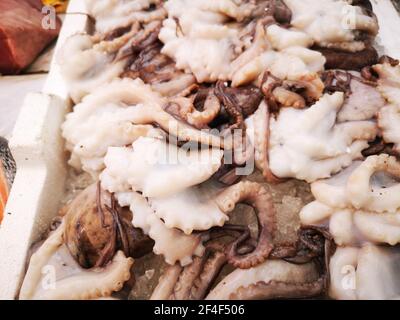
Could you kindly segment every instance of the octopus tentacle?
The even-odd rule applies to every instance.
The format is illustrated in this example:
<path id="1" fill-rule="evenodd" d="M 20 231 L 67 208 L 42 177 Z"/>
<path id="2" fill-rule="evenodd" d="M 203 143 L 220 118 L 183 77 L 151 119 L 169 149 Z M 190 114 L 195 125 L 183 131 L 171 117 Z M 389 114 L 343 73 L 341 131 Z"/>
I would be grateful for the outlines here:
<path id="1" fill-rule="evenodd" d="M 167 300 L 173 292 L 175 284 L 177 281 L 183 269 L 180 264 L 174 264 L 176 265 L 169 266 L 160 278 L 158 284 L 151 295 L 150 300 Z"/>
<path id="2" fill-rule="evenodd" d="M 233 124 L 230 127 L 231 130 L 238 129 L 240 129 L 244 127 L 244 119 L 243 115 L 237 106 L 237 103 L 234 96 L 226 92 L 226 87 L 223 81 L 218 81 L 215 88 L 215 94 L 223 105 L 225 109 L 230 116 L 233 120 Z"/>
<path id="3" fill-rule="evenodd" d="M 203 266 L 203 270 L 198 277 L 194 282 L 189 295 L 189 299 L 196 300 L 204 299 L 214 280 L 217 276 L 225 264 L 227 260 L 226 256 L 224 252 L 216 251 L 212 253 L 212 257 L 208 259 Z"/>
<path id="4" fill-rule="evenodd" d="M 194 126 L 198 128 L 204 127 L 205 125 L 209 123 L 216 118 L 220 111 L 221 107 L 219 100 L 214 93 L 210 92 L 207 97 L 205 102 L 203 111 L 199 111 L 193 108 L 187 116 L 188 122 Z"/>
<path id="5" fill-rule="evenodd" d="M 191 287 L 191 285 L 199 275 L 205 264 L 207 258 L 206 254 L 201 257 L 195 258 L 191 264 L 183 269 L 177 280 L 176 284 L 172 293 L 169 299 L 172 300 L 182 300 L 186 298 L 189 294 Z"/>
<path id="6" fill-rule="evenodd" d="M 129 193 L 121 193 L 117 194 L 118 202 L 123 206 L 129 206 L 133 214 L 132 224 L 136 227 L 142 229 L 145 234 L 146 234 L 155 241 L 153 252 L 158 255 L 163 255 L 165 260 L 168 264 L 173 265 L 178 262 L 183 266 L 192 264 L 193 256 L 203 256 L 205 249 L 203 245 L 203 240 L 199 234 L 186 235 L 181 231 L 177 229 L 171 229 L 167 228 L 163 221 L 155 214 L 148 203 L 146 198 L 139 194 L 134 192 Z"/>
<path id="7" fill-rule="evenodd" d="M 400 197 L 393 195 L 398 195 L 400 191 L 400 186 L 399 184 L 389 187 L 387 187 L 371 190 L 370 181 L 371 177 L 375 172 L 384 171 L 395 177 L 400 177 L 400 164 L 395 158 L 385 154 L 382 154 L 378 156 L 370 156 L 353 172 L 348 181 L 347 187 L 347 191 L 352 204 L 356 209 L 367 208 L 371 210 L 379 212 L 390 211 L 396 211 L 400 206 Z"/>
<path id="8" fill-rule="evenodd" d="M 47 291 L 34 297 L 36 299 L 44 299 L 48 300 L 63 299 L 63 300 L 70 299 L 81 299 L 85 300 L 103 297 L 109 297 L 114 292 L 121 290 L 125 282 L 128 281 L 131 276 L 130 269 L 133 263 L 133 259 L 125 257 L 121 250 L 115 256 L 110 264 L 105 267 L 101 272 L 94 271 L 80 274 L 69 278 L 58 281 L 56 285 L 56 290 L 52 291 Z"/>
<path id="9" fill-rule="evenodd" d="M 166 110 L 182 119 L 194 127 L 199 129 L 206 128 L 208 124 L 214 120 L 218 115 L 220 113 L 221 107 L 219 100 L 213 92 L 209 91 L 206 98 L 204 102 L 203 110 L 201 111 L 197 110 L 194 104 L 193 99 L 189 99 L 181 96 L 171 99 L 169 105 L 167 105 Z"/>
<path id="10" fill-rule="evenodd" d="M 257 183 L 247 181 L 243 181 L 230 187 L 217 196 L 216 201 L 221 210 L 227 213 L 233 211 L 237 203 L 245 203 L 253 207 L 256 211 L 259 224 L 259 231 L 258 244 L 253 252 L 243 255 L 237 255 L 236 251 L 240 242 L 234 242 L 228 252 L 228 258 L 230 263 L 239 268 L 248 269 L 261 263 L 267 259 L 273 248 L 272 242 L 277 227 L 276 214 L 270 193 L 261 185 Z"/>
<path id="11" fill-rule="evenodd" d="M 313 297 L 321 294 L 324 288 L 324 279 L 321 278 L 316 281 L 309 283 L 293 283 L 280 281 L 260 282 L 252 284 L 247 287 L 240 287 L 228 297 L 232 300 L 267 299 L 272 299 L 283 298 L 288 299 Z"/>
<path id="12" fill-rule="evenodd" d="M 54 288 L 40 288 L 39 284 L 42 278 L 42 271 L 50 259 L 63 244 L 63 235 L 67 224 L 64 221 L 59 227 L 32 256 L 20 293 L 20 299 L 89 299 L 110 296 L 112 292 L 120 290 L 125 282 L 130 279 L 130 269 L 133 263 L 133 258 L 126 258 L 122 251 L 117 252 L 112 261 L 103 269 L 96 268 L 88 271 L 83 271 L 73 276 L 57 281 Z"/>
<path id="13" fill-rule="evenodd" d="M 269 154 L 270 134 L 270 112 L 266 102 L 264 100 L 259 106 L 259 107 L 252 117 L 246 120 L 247 131 L 249 135 L 253 136 L 254 140 L 253 144 L 255 151 L 254 155 L 255 157 L 255 163 L 258 169 L 261 171 L 267 182 L 272 183 L 279 183 L 285 180 L 279 178 L 273 174 L 270 168 Z"/>

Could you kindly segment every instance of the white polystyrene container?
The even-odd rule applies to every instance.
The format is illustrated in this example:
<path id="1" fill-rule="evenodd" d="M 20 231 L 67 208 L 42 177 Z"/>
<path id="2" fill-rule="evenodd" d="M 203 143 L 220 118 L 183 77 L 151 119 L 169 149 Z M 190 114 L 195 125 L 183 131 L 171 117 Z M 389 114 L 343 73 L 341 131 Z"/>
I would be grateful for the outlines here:
<path id="1" fill-rule="evenodd" d="M 61 136 L 61 125 L 70 107 L 70 101 L 67 88 L 62 78 L 56 61 L 57 53 L 67 37 L 78 32 L 88 30 L 91 24 L 82 0 L 74 0 L 70 3 L 58 41 L 50 72 L 41 93 L 30 93 L 26 97 L 10 141 L 10 148 L 17 164 L 17 173 L 15 179 L 5 211 L 5 216 L 0 228 L 0 299 L 15 299 L 18 295 L 19 290 L 25 271 L 27 254 L 30 247 L 49 226 L 50 221 L 57 213 L 60 201 L 63 197 L 66 174 L 66 157 L 63 140 Z"/>
<path id="2" fill-rule="evenodd" d="M 66 156 L 60 127 L 70 106 L 68 91 L 59 72 L 59 68 L 54 57 L 49 76 L 41 93 L 32 93 L 27 96 L 10 142 L 10 147 L 17 163 L 18 170 L 6 209 L 4 219 L 0 229 L 0 299 L 16 299 L 25 273 L 26 258 L 30 247 L 49 226 L 50 221 L 57 213 L 64 192 L 66 173 Z M 379 48 L 392 57 L 400 58 L 400 39 L 397 34 L 400 29 L 400 19 L 390 0 L 371 0 L 380 23 L 380 31 L 377 41 Z M 67 37 L 77 32 L 89 30 L 91 21 L 86 14 L 83 0 L 72 0 L 57 44 L 55 56 Z"/>

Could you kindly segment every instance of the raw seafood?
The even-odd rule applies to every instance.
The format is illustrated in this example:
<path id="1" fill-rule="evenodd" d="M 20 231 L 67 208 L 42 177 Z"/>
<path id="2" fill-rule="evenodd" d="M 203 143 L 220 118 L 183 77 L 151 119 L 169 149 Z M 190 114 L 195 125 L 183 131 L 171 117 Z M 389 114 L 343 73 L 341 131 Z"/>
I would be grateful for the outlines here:
<path id="1" fill-rule="evenodd" d="M 134 228 L 131 223 L 131 218 L 126 215 L 117 204 L 114 196 L 101 189 L 99 183 L 90 186 L 83 191 L 61 210 L 65 217 L 64 219 L 66 224 L 64 236 L 66 246 L 73 257 L 79 264 L 82 268 L 103 267 L 110 262 L 118 250 L 122 250 L 127 257 L 139 258 L 152 250 L 153 242 L 138 229 Z"/>
<path id="2" fill-rule="evenodd" d="M 78 170 L 81 169 L 95 176 L 104 168 L 103 159 L 109 146 L 124 146 L 130 144 L 141 136 L 158 136 L 163 135 L 150 124 L 137 124 L 133 123 L 136 112 L 135 108 L 144 104 L 162 104 L 162 100 L 154 93 L 140 82 L 131 80 L 115 80 L 108 85 L 97 88 L 93 94 L 87 96 L 81 103 L 76 105 L 72 113 L 68 114 L 66 120 L 62 126 L 63 132 L 63 136 L 67 142 L 66 147 L 71 153 L 69 164 Z"/>
<path id="3" fill-rule="evenodd" d="M 82 169 L 96 176 L 104 167 L 103 159 L 109 147 L 115 147 L 129 145 L 141 136 L 158 137 L 164 137 L 162 130 L 156 129 L 151 125 L 156 124 L 169 133 L 171 140 L 174 136 L 181 141 L 196 141 L 208 145 L 219 147 L 229 147 L 229 140 L 225 140 L 205 130 L 197 130 L 182 120 L 178 120 L 167 112 L 162 109 L 168 102 L 139 79 L 134 80 L 128 79 L 116 79 L 112 83 L 100 87 L 94 92 L 86 97 L 80 104 L 76 105 L 73 112 L 67 115 L 67 119 L 63 125 L 63 136 L 67 141 L 67 149 L 71 152 L 70 165 L 77 169 Z"/>
<path id="4" fill-rule="evenodd" d="M 394 143 L 394 148 L 398 153 L 400 150 L 400 134 L 397 132 L 400 124 L 400 65 L 392 64 L 388 62 L 387 62 L 373 66 L 373 70 L 378 73 L 379 77 L 378 82 L 378 89 L 388 102 L 388 104 L 380 110 L 378 118 L 378 124 L 382 132 L 385 142 L 390 143 Z"/>
<path id="5" fill-rule="evenodd" d="M 163 53 L 175 59 L 177 63 L 177 67 L 186 71 L 191 71 L 199 82 L 210 82 L 218 80 L 227 80 L 231 72 L 231 68 L 230 64 L 234 61 L 237 55 L 236 51 L 241 51 L 239 40 L 240 34 L 239 26 L 224 24 L 230 18 L 240 22 L 247 17 L 250 16 L 253 5 L 245 2 L 237 4 L 233 1 L 229 0 L 219 1 L 200 1 L 174 0 L 166 3 L 165 7 L 168 12 L 168 17 L 165 21 L 159 37 L 161 41 L 165 44 L 162 50 Z M 263 32 L 260 27 L 259 32 Z"/>
<path id="6" fill-rule="evenodd" d="M 121 0 L 85 0 L 88 11 L 96 21 L 96 31 L 103 33 L 111 32 L 110 31 L 128 26 L 135 22 L 147 23 L 151 21 L 164 19 L 166 15 L 165 9 L 161 7 L 162 1 L 160 0 Z"/>
<path id="7" fill-rule="evenodd" d="M 290 0 L 283 0 L 292 12 L 292 19 L 291 24 L 296 28 L 305 32 L 312 37 L 316 44 L 323 47 L 334 48 L 354 52 L 363 50 L 366 44 L 357 38 L 358 34 L 356 31 L 360 31 L 375 36 L 378 31 L 378 24 L 376 18 L 368 14 L 361 7 L 353 6 L 346 1 L 342 0 L 324 0 L 318 1 L 308 0 L 304 1 Z"/>
<path id="8" fill-rule="evenodd" d="M 171 229 L 167 228 L 161 219 L 157 217 L 145 198 L 137 192 L 122 192 L 116 194 L 119 204 L 124 207 L 129 207 L 133 214 L 133 218 L 132 223 L 136 228 L 140 228 L 146 234 L 156 242 L 153 248 L 154 253 L 158 255 L 163 255 L 165 260 L 168 264 L 173 265 L 178 262 L 183 266 L 191 264 L 193 256 L 202 256 L 204 252 L 203 240 L 200 235 L 186 235 L 182 232 L 176 229 Z"/>
<path id="9" fill-rule="evenodd" d="M 306 264 L 298 265 L 289 263 L 282 260 L 268 260 L 263 263 L 253 268 L 245 270 L 238 269 L 234 271 L 226 277 L 212 290 L 206 298 L 208 300 L 223 300 L 232 299 L 236 300 L 259 299 L 288 298 L 311 297 L 319 294 L 323 288 L 323 282 L 320 278 L 314 261 Z"/>
<path id="10" fill-rule="evenodd" d="M 115 60 L 116 54 L 129 40 L 138 30 L 138 25 L 133 25 L 131 31 L 111 40 L 103 40 L 98 36 L 93 36 L 86 34 L 77 34 L 70 37 L 66 40 L 60 53 L 57 59 L 60 66 L 62 75 L 69 87 L 70 95 L 73 101 L 76 103 L 80 102 L 84 96 L 95 91 L 98 87 L 110 82 L 121 74 L 127 61 L 127 58 L 123 59 Z"/>
<path id="11" fill-rule="evenodd" d="M 329 290 L 330 296 L 335 299 L 350 300 L 358 299 L 363 300 L 369 299 L 374 300 L 400 299 L 400 288 L 398 279 L 400 252 L 398 247 L 389 248 L 376 246 L 369 244 L 360 248 L 350 247 L 338 248 L 331 259 L 330 266 L 331 286 Z"/>
<path id="12" fill-rule="evenodd" d="M 317 181 L 312 184 L 312 192 L 316 200 L 305 206 L 300 213 L 301 222 L 305 225 L 314 225 L 329 224 L 330 232 L 338 245 L 352 245 L 361 244 L 366 241 L 374 243 L 387 243 L 391 245 L 397 244 L 400 240 L 399 214 L 400 204 L 397 194 L 398 182 L 393 178 L 392 174 L 398 175 L 399 164 L 396 159 L 385 154 L 377 156 L 370 156 L 363 162 L 356 162 L 339 174 L 329 179 Z"/>
<path id="13" fill-rule="evenodd" d="M 185 150 L 176 146 L 159 139 L 142 137 L 137 140 L 133 143 L 132 148 L 109 148 L 105 160 L 106 168 L 100 176 L 103 188 L 111 192 L 123 192 L 130 189 L 137 191 L 142 192 L 145 197 L 163 197 L 175 194 L 179 192 L 208 180 L 218 169 L 221 165 L 222 161 L 223 151 L 217 149 Z M 174 184 L 170 183 L 174 180 Z"/>
<path id="14" fill-rule="evenodd" d="M 112 261 L 106 267 L 89 270 L 82 269 L 72 258 L 69 253 L 63 245 L 63 235 L 65 230 L 66 224 L 62 223 L 58 228 L 42 245 L 32 256 L 29 265 L 19 296 L 20 299 L 72 299 L 94 299 L 102 297 L 109 297 L 112 293 L 121 289 L 123 285 L 130 277 L 130 269 L 133 263 L 133 259 L 124 257 L 123 252 L 119 251 L 114 257 Z"/>
<path id="15" fill-rule="evenodd" d="M 375 139 L 377 132 L 377 127 L 375 122 L 371 120 L 365 121 L 350 121 L 343 123 L 336 123 L 336 117 L 344 102 L 344 94 L 338 91 L 333 94 L 325 94 L 314 105 L 307 109 L 283 108 L 276 117 L 270 120 L 270 135 L 269 163 L 272 173 L 280 178 L 293 177 L 311 182 L 331 175 L 350 165 L 352 161 L 361 157 L 361 151 L 368 146 L 368 142 Z"/>
<path id="16" fill-rule="evenodd" d="M 242 181 L 237 184 L 227 188 L 218 195 L 216 200 L 221 210 L 228 213 L 234 210 L 235 206 L 239 203 L 246 203 L 253 207 L 256 213 L 259 227 L 257 243 L 255 248 L 252 252 L 242 255 L 236 251 L 244 239 L 240 239 L 236 242 L 232 244 L 228 258 L 230 263 L 236 267 L 247 269 L 255 266 L 261 263 L 267 259 L 273 248 L 273 240 L 277 227 L 276 214 L 271 195 L 262 185 L 254 182 Z"/>

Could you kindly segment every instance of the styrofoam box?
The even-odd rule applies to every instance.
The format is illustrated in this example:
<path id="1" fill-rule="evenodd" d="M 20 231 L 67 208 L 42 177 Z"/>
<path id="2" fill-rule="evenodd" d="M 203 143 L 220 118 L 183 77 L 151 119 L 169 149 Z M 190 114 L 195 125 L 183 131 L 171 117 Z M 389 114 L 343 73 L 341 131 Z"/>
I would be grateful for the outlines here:
<path id="1" fill-rule="evenodd" d="M 70 107 L 70 101 L 67 88 L 63 81 L 56 61 L 57 53 L 67 37 L 78 32 L 90 30 L 91 19 L 85 13 L 84 0 L 72 0 L 58 40 L 50 72 L 42 93 L 32 93 L 27 95 L 10 143 L 10 147 L 17 163 L 18 170 L 6 209 L 6 214 L 0 229 L 0 299 L 16 299 L 26 270 L 26 260 L 30 246 L 35 242 L 48 227 L 52 219 L 58 212 L 60 201 L 64 194 L 65 181 L 67 173 L 67 160 L 60 127 Z M 377 41 L 380 51 L 396 58 L 400 58 L 400 39 L 397 33 L 400 28 L 400 20 L 397 12 L 389 0 L 371 0 L 380 23 L 380 31 Z"/>
<path id="2" fill-rule="evenodd" d="M 15 179 L 5 211 L 5 216 L 0 229 L 0 299 L 13 299 L 17 298 L 26 268 L 26 258 L 31 244 L 38 240 L 58 211 L 60 201 L 64 194 L 64 187 L 66 176 L 67 160 L 60 128 L 66 114 L 70 109 L 70 101 L 67 88 L 61 76 L 57 62 L 57 55 L 65 40 L 70 36 L 78 32 L 91 30 L 91 20 L 87 14 L 83 0 L 72 0 L 69 6 L 58 41 L 48 77 L 41 93 L 30 93 L 26 97 L 10 141 L 10 148 L 17 164 L 17 173 Z"/>

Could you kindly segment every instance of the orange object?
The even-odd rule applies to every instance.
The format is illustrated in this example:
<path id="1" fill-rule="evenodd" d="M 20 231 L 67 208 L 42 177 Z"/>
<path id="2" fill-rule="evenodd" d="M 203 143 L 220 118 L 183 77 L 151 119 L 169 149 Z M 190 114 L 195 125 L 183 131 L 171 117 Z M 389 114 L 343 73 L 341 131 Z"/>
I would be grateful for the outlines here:
<path id="1" fill-rule="evenodd" d="M 42 3 L 45 5 L 49 5 L 54 7 L 55 8 L 57 13 L 65 13 L 66 10 L 68 5 L 68 0 L 42 0 Z"/>
<path id="2" fill-rule="evenodd" d="M 0 224 L 2 220 L 4 215 L 4 212 L 6 204 L 9 194 L 9 190 L 7 180 L 5 174 L 3 165 L 2 165 L 0 161 Z"/>

